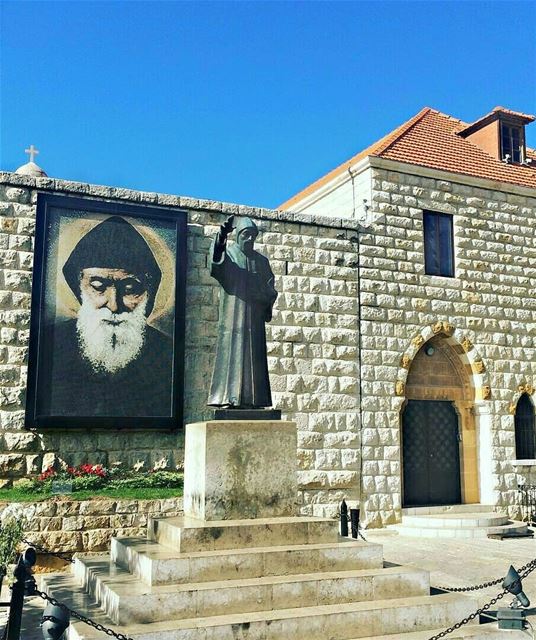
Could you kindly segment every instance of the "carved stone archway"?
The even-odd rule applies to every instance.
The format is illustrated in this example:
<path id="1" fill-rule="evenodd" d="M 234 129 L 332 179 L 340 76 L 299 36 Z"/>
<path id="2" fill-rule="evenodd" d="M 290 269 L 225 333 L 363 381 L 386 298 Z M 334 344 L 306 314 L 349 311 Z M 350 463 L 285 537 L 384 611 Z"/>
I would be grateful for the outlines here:
<path id="1" fill-rule="evenodd" d="M 444 400 L 452 402 L 459 417 L 460 441 L 460 478 L 462 503 L 478 503 L 481 497 L 479 488 L 481 472 L 479 463 L 480 437 L 475 412 L 476 406 L 484 404 L 492 396 L 488 373 L 481 357 L 469 338 L 447 321 L 438 321 L 413 338 L 406 351 L 402 356 L 396 382 L 395 393 L 399 400 L 401 413 L 408 400 Z M 431 346 L 433 353 L 432 358 L 426 355 Z"/>

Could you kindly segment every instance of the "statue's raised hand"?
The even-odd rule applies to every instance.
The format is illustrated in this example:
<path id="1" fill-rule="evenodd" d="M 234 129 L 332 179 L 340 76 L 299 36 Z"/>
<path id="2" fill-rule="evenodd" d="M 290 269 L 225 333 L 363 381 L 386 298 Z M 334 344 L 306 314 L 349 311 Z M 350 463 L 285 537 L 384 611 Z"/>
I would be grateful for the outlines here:
<path id="1" fill-rule="evenodd" d="M 232 215 L 228 217 L 228 218 L 220 227 L 220 237 L 224 240 L 226 239 L 228 235 L 232 232 L 234 225 L 234 216 Z"/>

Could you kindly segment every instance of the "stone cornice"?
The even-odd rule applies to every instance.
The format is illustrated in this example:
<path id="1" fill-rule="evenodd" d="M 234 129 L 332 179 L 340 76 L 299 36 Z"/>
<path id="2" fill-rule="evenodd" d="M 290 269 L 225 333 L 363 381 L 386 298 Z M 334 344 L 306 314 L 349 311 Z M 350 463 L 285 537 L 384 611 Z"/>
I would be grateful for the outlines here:
<path id="1" fill-rule="evenodd" d="M 10 172 L 0 172 L 0 185 L 16 187 L 24 187 L 41 191 L 63 193 L 79 197 L 92 197 L 108 200 L 124 200 L 134 203 L 161 206 L 205 212 L 220 213 L 224 215 L 235 215 L 246 216 L 260 220 L 284 222 L 353 231 L 359 231 L 361 227 L 357 222 L 347 219 L 280 210 L 255 207 L 224 202 L 121 188 L 69 181 L 55 178 L 26 176 Z"/>

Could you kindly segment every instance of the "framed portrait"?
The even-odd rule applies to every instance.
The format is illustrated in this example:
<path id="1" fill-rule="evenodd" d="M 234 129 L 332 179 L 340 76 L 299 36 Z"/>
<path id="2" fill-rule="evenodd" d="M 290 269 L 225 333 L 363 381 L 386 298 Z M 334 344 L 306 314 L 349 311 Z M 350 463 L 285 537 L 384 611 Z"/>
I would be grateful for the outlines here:
<path id="1" fill-rule="evenodd" d="M 32 297 L 26 416 L 26 427 L 55 428 L 150 428 L 173 429 L 182 425 L 186 250 L 187 212 L 157 207 L 39 194 L 37 204 L 37 218 Z"/>

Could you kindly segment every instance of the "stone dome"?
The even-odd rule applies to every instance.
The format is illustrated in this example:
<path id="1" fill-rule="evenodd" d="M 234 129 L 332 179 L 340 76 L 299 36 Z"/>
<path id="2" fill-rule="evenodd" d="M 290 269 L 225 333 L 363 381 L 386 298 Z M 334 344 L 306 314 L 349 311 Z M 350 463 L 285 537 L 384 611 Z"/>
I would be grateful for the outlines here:
<path id="1" fill-rule="evenodd" d="M 15 173 L 25 175 L 37 177 L 47 177 L 46 172 L 34 162 L 30 161 L 16 169 Z"/>

